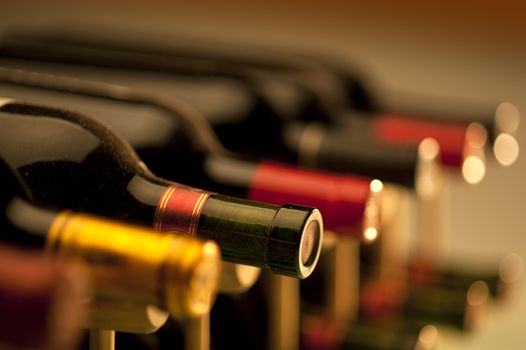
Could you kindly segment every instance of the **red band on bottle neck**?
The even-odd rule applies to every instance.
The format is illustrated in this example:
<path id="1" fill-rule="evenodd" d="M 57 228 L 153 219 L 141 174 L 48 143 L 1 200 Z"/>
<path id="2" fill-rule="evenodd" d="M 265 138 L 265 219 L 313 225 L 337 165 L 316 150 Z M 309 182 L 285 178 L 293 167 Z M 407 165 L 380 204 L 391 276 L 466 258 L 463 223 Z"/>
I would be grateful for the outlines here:
<path id="1" fill-rule="evenodd" d="M 253 176 L 248 196 L 252 200 L 262 201 L 280 205 L 287 203 L 291 203 L 315 207 L 319 209 L 322 214 L 325 228 L 332 230 L 340 234 L 361 237 L 366 204 L 370 191 L 370 180 L 363 178 L 351 176 L 338 176 L 327 173 L 296 168 L 291 166 L 267 163 L 263 163 L 256 168 Z"/>
<path id="2" fill-rule="evenodd" d="M 428 137 L 434 138 L 440 144 L 441 160 L 443 165 L 460 168 L 464 160 L 464 150 L 466 142 L 466 138 L 467 126 L 461 123 L 429 121 L 391 113 L 379 114 L 374 118 L 373 127 L 373 135 L 383 141 L 395 145 L 410 145 L 417 146 L 424 139 Z"/>
<path id="3" fill-rule="evenodd" d="M 170 186 L 161 197 L 156 211 L 154 225 L 155 230 L 159 232 L 172 231 L 176 231 L 184 233 L 194 237 L 197 235 L 197 224 L 204 204 L 209 197 L 209 193 L 196 190 L 180 186 Z"/>

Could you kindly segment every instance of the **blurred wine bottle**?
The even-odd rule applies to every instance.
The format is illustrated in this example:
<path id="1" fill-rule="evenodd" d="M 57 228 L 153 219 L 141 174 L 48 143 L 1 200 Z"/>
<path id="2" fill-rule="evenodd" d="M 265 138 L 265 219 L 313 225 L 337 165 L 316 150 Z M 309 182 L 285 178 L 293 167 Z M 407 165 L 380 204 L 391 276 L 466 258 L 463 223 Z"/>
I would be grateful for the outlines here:
<path id="1" fill-rule="evenodd" d="M 399 281 L 383 282 L 368 281 L 363 284 L 360 297 L 360 316 L 363 321 L 379 323 L 408 319 L 412 322 L 438 324 L 461 330 L 471 330 L 480 328 L 487 315 L 489 291 L 485 282 L 479 280 L 472 283 L 466 288 L 455 289 L 443 288 L 438 285 L 429 286 L 409 283 L 405 285 Z"/>
<path id="2" fill-rule="evenodd" d="M 45 205 L 86 211 L 154 226 L 160 232 L 175 230 L 197 237 L 214 240 L 219 243 L 224 259 L 232 262 L 269 267 L 275 272 L 304 279 L 313 271 L 319 255 L 323 232 L 321 215 L 316 209 L 291 205 L 276 206 L 210 193 L 163 180 L 152 174 L 140 160 L 129 144 L 102 124 L 84 115 L 59 109 L 5 100 L 0 108 L 2 128 L 0 154 L 21 179 L 35 200 Z"/>
<path id="3" fill-rule="evenodd" d="M 363 131 L 359 130 L 343 133 L 317 122 L 307 123 L 296 118 L 287 117 L 282 110 L 305 110 L 295 105 L 302 99 L 288 99 L 298 90 L 293 86 L 282 84 L 280 89 L 274 87 L 278 82 L 273 82 L 273 88 L 244 79 L 238 80 L 221 76 L 195 75 L 192 69 L 152 69 L 133 67 L 126 69 L 126 65 L 113 65 L 109 68 L 100 67 L 96 49 L 93 55 L 93 62 L 82 60 L 78 66 L 68 55 L 70 49 L 74 51 L 75 47 L 65 46 L 55 52 L 52 46 L 47 52 L 52 52 L 54 63 L 41 63 L 37 54 L 22 60 L 2 59 L 2 65 L 37 71 L 71 76 L 87 80 L 95 80 L 134 87 L 164 95 L 168 94 L 182 98 L 200 110 L 213 127 L 227 149 L 254 156 L 276 160 L 324 170 L 355 174 L 401 184 L 410 187 L 415 186 L 417 167 L 417 145 L 406 147 L 387 147 L 365 136 Z M 19 82 L 28 80 L 15 73 L 13 79 Z M 286 100 L 292 107 L 278 107 Z M 289 92 L 276 97 L 283 89 Z M 302 112 L 298 115 L 314 115 L 309 112 Z M 274 95 L 269 95 L 266 91 L 275 91 Z M 224 97 L 211 99 L 210 95 Z M 71 64 L 56 64 L 65 61 Z"/>
<path id="4" fill-rule="evenodd" d="M 254 161 L 231 153 L 219 147 L 209 147 L 220 143 L 214 140 L 202 141 L 200 137 L 215 138 L 213 133 L 198 132 L 199 126 L 185 121 L 199 116 L 194 113 L 188 113 L 183 107 L 169 112 L 160 104 L 155 104 L 155 97 L 130 89 L 84 80 L 79 80 L 53 75 L 19 71 L 12 71 L 16 79 L 5 78 L 5 84 L 0 84 L 5 90 L 4 95 L 38 102 L 62 106 L 90 114 L 122 135 L 131 144 L 148 167 L 161 176 L 187 184 L 236 196 L 277 204 L 290 202 L 317 207 L 324 217 L 324 227 L 340 236 L 341 240 L 331 257 L 325 257 L 332 262 L 320 273 L 332 275 L 325 288 L 332 291 L 327 294 L 326 302 L 338 314 L 351 314 L 356 302 L 350 302 L 358 293 L 358 246 L 360 241 L 370 243 L 377 239 L 380 229 L 380 210 L 382 185 L 380 181 L 297 168 L 287 165 L 262 161 Z M 189 164 L 187 168 L 178 167 L 173 164 Z M 347 242 L 348 238 L 353 238 L 354 242 Z"/>
<path id="5" fill-rule="evenodd" d="M 439 331 L 433 324 L 419 323 L 408 320 L 379 323 L 355 322 L 346 324 L 337 322 L 316 314 L 306 314 L 302 319 L 302 349 L 333 349 L 374 350 L 429 350 L 436 349 L 439 341 Z"/>
<path id="6" fill-rule="evenodd" d="M 23 81 L 21 71 L 12 71 L 18 78 L 10 80 L 6 77 L 3 84 L 0 76 L 0 88 L 4 96 L 12 98 L 57 106 L 86 113 L 107 125 L 126 139 L 138 154 L 141 159 L 154 173 L 167 179 L 226 194 L 275 204 L 294 203 L 316 207 L 323 215 L 325 228 L 345 236 L 354 236 L 367 241 L 375 240 L 379 229 L 379 214 L 381 182 L 359 177 L 297 168 L 287 165 L 244 157 L 227 151 L 223 148 L 213 132 L 200 132 L 200 125 L 191 124 L 186 120 L 199 117 L 196 112 L 190 114 L 187 107 L 168 111 L 161 105 L 155 105 L 155 98 L 151 98 L 149 104 L 147 92 L 139 102 L 131 97 L 141 94 L 134 90 L 86 80 L 77 80 L 29 71 L 24 74 L 31 79 Z M 175 164 L 186 164 L 182 168 Z M 120 101 L 115 100 L 118 94 Z"/>
<path id="7" fill-rule="evenodd" d="M 426 265 L 425 261 L 413 261 L 409 268 L 409 278 L 412 283 L 428 285 L 436 285 L 445 288 L 461 288 L 479 280 L 484 282 L 488 287 L 490 295 L 500 300 L 513 297 L 522 278 L 524 266 L 522 259 L 517 253 L 509 253 L 503 257 L 497 265 L 495 271 L 474 271 L 472 269 L 455 266 L 445 266 L 439 267 Z"/>
<path id="8" fill-rule="evenodd" d="M 56 211 L 45 209 L 30 203 L 19 196 L 26 190 L 16 180 L 17 175 L 10 170 L 5 162 L 0 159 L 0 177 L 2 186 L 0 227 L 2 232 L 1 239 L 12 244 L 44 250 L 51 256 L 61 260 L 77 262 L 88 272 L 92 282 L 95 296 L 144 305 L 151 304 L 169 310 L 172 315 L 178 318 L 201 316 L 209 311 L 215 299 L 220 271 L 220 255 L 218 246 L 211 241 L 201 242 L 180 235 L 170 234 L 160 234 L 146 228 L 136 227 L 83 214 L 77 214 L 67 211 Z"/>
<path id="9" fill-rule="evenodd" d="M 183 74 L 198 76 L 232 77 L 249 82 L 271 101 L 274 106 L 290 119 L 298 116 L 305 121 L 321 119 L 331 122 L 358 115 L 367 116 L 374 124 L 376 119 L 382 120 L 394 117 L 404 120 L 397 129 L 405 129 L 409 124 L 422 122 L 426 115 L 430 115 L 427 122 L 438 126 L 445 121 L 454 119 L 456 124 L 465 126 L 475 122 L 482 126 L 489 135 L 497 159 L 501 164 L 511 165 L 518 155 L 518 145 L 514 137 L 520 120 L 520 114 L 515 106 L 508 102 L 498 104 L 493 113 L 478 112 L 462 113 L 464 115 L 433 117 L 436 113 L 424 111 L 419 118 L 417 113 L 391 112 L 382 109 L 382 104 L 371 92 L 364 79 L 333 57 L 318 57 L 287 52 L 279 52 L 252 47 L 237 47 L 233 45 L 208 45 L 194 41 L 151 39 L 140 41 L 140 35 L 134 36 L 132 41 L 125 35 L 109 37 L 85 33 L 67 34 L 49 29 L 45 32 L 20 33 L 5 37 L 2 56 L 110 67 L 115 68 Z M 432 129 L 426 128 L 424 137 L 441 138 Z M 298 104 L 306 108 L 297 108 Z M 448 145 L 440 143 L 443 148 Z M 414 131 L 414 126 L 408 129 Z"/>
<path id="10" fill-rule="evenodd" d="M 65 263 L 52 260 L 41 252 L 25 251 L 8 246 L 3 243 L 0 247 L 0 342 L 2 347 L 17 348 L 46 349 L 69 349 L 78 344 L 83 324 L 86 317 L 85 300 L 88 295 L 88 277 L 83 270 L 69 263 Z M 0 236 L 3 237 L 4 227 Z"/>
<path id="11" fill-rule="evenodd" d="M 67 95 L 74 107 L 80 107 L 94 115 L 104 115 L 104 119 L 127 138 L 139 152 L 141 156 L 154 171 L 164 177 L 206 188 L 239 196 L 259 194 L 251 198 L 256 200 L 275 201 L 281 196 L 283 201 L 295 201 L 289 195 L 296 188 L 303 192 L 304 187 L 321 189 L 321 186 L 303 186 L 310 178 L 303 176 L 304 182 L 295 187 L 285 186 L 286 182 L 277 182 L 272 179 L 291 177 L 304 173 L 281 167 L 275 164 L 251 163 L 245 159 L 233 156 L 229 153 L 213 156 L 218 153 L 208 147 L 211 142 L 202 142 L 197 133 L 191 128 L 180 125 L 176 118 L 164 118 L 162 123 L 163 113 L 157 113 L 158 119 L 151 115 L 148 124 L 144 115 L 154 111 L 141 104 L 141 111 L 136 110 L 137 104 L 127 109 L 123 104 L 107 102 L 101 104 L 100 100 Z M 416 182 L 417 190 L 428 196 L 432 196 L 429 186 L 439 188 L 434 162 L 426 162 L 426 156 L 421 156 L 422 150 L 416 152 L 410 147 L 413 157 L 395 157 L 404 153 L 391 147 L 384 147 L 389 153 L 384 155 L 386 162 L 369 162 L 369 153 L 346 146 L 349 139 L 346 132 L 335 132 L 324 143 L 329 151 L 325 157 L 319 156 L 319 162 L 333 163 L 336 168 L 345 163 L 338 160 L 353 159 L 352 153 L 356 155 L 354 159 L 364 159 L 353 163 L 360 165 L 369 172 L 383 175 L 387 178 L 410 186 Z M 34 86 L 62 91 L 66 90 L 83 94 L 103 95 L 104 88 L 96 84 L 90 85 L 88 81 L 79 81 L 35 73 L 5 70 L 6 93 L 12 96 L 22 96 L 57 102 L 59 97 L 63 101 L 63 96 L 49 91 L 44 92 L 22 86 Z M 452 133 L 446 128 L 442 134 L 451 139 L 460 140 L 452 150 L 464 149 L 466 135 L 464 127 L 460 127 L 456 133 Z M 194 164 L 183 171 L 162 160 L 169 156 L 173 159 L 175 153 L 180 157 L 189 157 L 182 160 L 189 164 Z M 304 195 L 296 197 L 296 201 L 316 206 L 324 213 L 336 213 L 327 204 L 319 199 L 314 202 L 307 203 Z M 312 126 L 304 127 L 297 124 L 291 124 L 291 135 L 301 140 Z M 246 188 L 256 182 L 250 182 L 259 174 L 262 179 L 268 179 L 266 187 L 249 192 Z M 128 123 L 123 124 L 118 111 L 113 112 L 117 106 L 128 115 L 128 121 L 133 115 L 144 122 Z M 326 227 L 341 233 L 333 218 L 344 217 L 336 214 L 327 216 Z M 47 68 L 78 75 L 78 69 L 66 69 L 62 66 L 55 66 Z M 398 164 L 405 163 L 410 165 L 403 167 L 406 171 L 396 172 L 389 166 L 390 162 Z M 114 89 L 105 95 L 122 98 L 123 93 L 122 89 Z M 363 226 L 362 234 L 371 233 L 367 229 L 374 226 L 370 224 Z M 234 170 L 239 175 L 233 178 L 227 174 Z M 362 130 L 366 134 L 370 128 L 365 124 Z M 319 181 L 322 177 L 311 177 L 310 180 Z M 281 186 L 281 193 L 277 193 L 277 183 Z M 331 194 L 324 186 L 322 193 Z M 359 222 L 359 215 L 354 217 L 354 222 Z M 346 232 L 361 232 L 355 229 Z M 133 125 L 137 125 L 140 130 L 134 129 Z M 164 128 L 154 128 L 162 124 Z M 417 141 L 423 136 L 417 135 Z M 352 217 L 346 216 L 347 222 Z M 176 139 L 181 141 L 173 144 Z M 85 71 L 80 76 L 87 75 Z M 171 153 L 165 156 L 163 152 Z M 382 253 L 374 252 L 377 256 Z M 38 91 L 39 97 L 34 95 Z"/>

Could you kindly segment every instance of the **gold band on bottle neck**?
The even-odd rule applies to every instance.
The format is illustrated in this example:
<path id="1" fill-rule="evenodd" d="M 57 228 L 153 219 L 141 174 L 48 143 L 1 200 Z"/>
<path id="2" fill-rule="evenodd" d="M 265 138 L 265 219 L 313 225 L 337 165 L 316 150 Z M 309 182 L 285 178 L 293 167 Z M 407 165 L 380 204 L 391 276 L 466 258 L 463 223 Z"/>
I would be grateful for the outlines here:
<path id="1" fill-rule="evenodd" d="M 216 244 L 209 241 L 201 242 L 171 233 L 159 234 L 147 229 L 99 219 L 87 215 L 64 212 L 57 216 L 50 228 L 45 249 L 52 255 L 63 258 L 80 260 L 90 272 L 97 295 L 143 304 L 153 304 L 166 309 L 174 316 L 180 318 L 199 316 L 209 311 L 215 298 L 220 270 L 220 252 Z"/>
<path id="2" fill-rule="evenodd" d="M 166 190 L 161 197 L 157 207 L 154 219 L 154 228 L 156 232 L 175 231 L 184 233 L 192 237 L 197 237 L 197 227 L 200 214 L 203 207 L 209 196 L 209 193 L 181 186 L 172 185 Z"/>

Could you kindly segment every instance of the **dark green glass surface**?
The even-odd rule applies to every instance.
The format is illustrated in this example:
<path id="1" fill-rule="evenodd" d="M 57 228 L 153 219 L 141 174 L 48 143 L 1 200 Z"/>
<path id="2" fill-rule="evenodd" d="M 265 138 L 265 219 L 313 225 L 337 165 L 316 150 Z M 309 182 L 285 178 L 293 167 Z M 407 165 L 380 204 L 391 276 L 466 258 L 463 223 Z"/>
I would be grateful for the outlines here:
<path id="1" fill-rule="evenodd" d="M 60 209 L 65 208 L 82 211 L 134 222 L 149 226 L 153 224 L 156 210 L 160 199 L 168 187 L 176 184 L 156 177 L 144 166 L 129 144 L 102 124 L 84 115 L 59 109 L 21 103 L 7 103 L 0 107 L 0 155 L 19 178 L 37 203 Z M 264 206 L 254 201 L 211 195 L 201 213 L 203 220 L 199 220 L 196 231 L 198 237 L 214 239 L 228 253 L 238 249 L 240 254 L 225 254 L 225 259 L 231 258 L 238 263 L 243 255 L 245 264 L 271 267 L 275 272 L 302 278 L 307 276 L 299 270 L 297 257 L 300 253 L 300 242 L 307 221 L 295 221 L 289 229 L 297 234 L 275 240 L 270 239 L 280 234 L 281 221 L 277 214 L 286 207 Z M 311 216 L 314 208 L 298 207 L 299 211 L 307 218 Z M 274 254 L 282 254 L 277 258 L 278 264 Z M 321 242 L 314 248 L 320 248 Z M 258 239 L 263 235 L 266 239 Z"/>

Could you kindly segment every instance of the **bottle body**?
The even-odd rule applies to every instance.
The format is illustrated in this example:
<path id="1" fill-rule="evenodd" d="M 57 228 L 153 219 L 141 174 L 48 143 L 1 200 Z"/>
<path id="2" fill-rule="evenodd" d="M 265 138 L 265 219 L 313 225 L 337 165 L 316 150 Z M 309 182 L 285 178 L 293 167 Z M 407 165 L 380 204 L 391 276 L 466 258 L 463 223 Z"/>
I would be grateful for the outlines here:
<path id="1" fill-rule="evenodd" d="M 487 285 L 482 281 L 477 281 L 461 289 L 442 288 L 436 285 L 432 286 L 421 285 L 412 283 L 404 287 L 399 283 L 373 282 L 369 281 L 362 285 L 360 300 L 360 317 L 366 321 L 377 322 L 385 322 L 391 320 L 402 320 L 406 317 L 422 323 L 443 324 L 457 329 L 470 330 L 478 327 L 485 316 L 489 293 Z"/>
<path id="2" fill-rule="evenodd" d="M 264 50 L 246 50 L 231 48 L 231 53 L 225 50 L 197 49 L 186 43 L 177 45 L 164 43 L 162 47 L 147 44 L 127 43 L 125 38 L 110 40 L 99 38 L 87 38 L 81 35 L 77 36 L 50 33 L 38 36 L 24 35 L 5 40 L 3 51 L 5 57 L 33 57 L 40 60 L 62 62 L 74 62 L 78 64 L 109 66 L 120 69 L 124 68 L 172 73 L 179 72 L 201 76 L 223 76 L 245 79 L 250 76 L 271 76 L 280 80 L 291 80 L 304 87 L 318 97 L 322 119 L 338 121 L 338 112 L 348 110 L 346 117 L 362 112 L 373 118 L 383 119 L 386 111 L 364 85 L 362 79 L 351 73 L 348 67 L 326 58 L 288 54 L 271 53 Z M 520 114 L 515 106 L 507 101 L 496 106 L 494 113 L 475 113 L 468 115 L 449 117 L 420 117 L 419 119 L 435 120 L 439 124 L 452 119 L 466 126 L 472 123 L 479 123 L 489 136 L 490 143 L 495 143 L 494 150 L 497 160 L 503 164 L 509 165 L 515 161 L 518 148 L 514 135 L 519 125 Z M 410 113 L 395 110 L 395 114 L 411 122 Z M 86 51 L 98 59 L 86 59 Z M 308 115 L 303 114 L 301 119 L 310 120 L 311 110 Z M 149 58 L 148 63 L 137 64 L 145 57 Z M 418 113 L 412 115 L 430 115 L 426 112 Z M 424 136 L 432 137 L 432 133 Z"/>
<path id="3" fill-rule="evenodd" d="M 17 178 L 17 174 L 9 169 L 8 163 L 0 157 L 0 179 L 2 184 L 0 199 L 0 239 L 8 243 L 45 252 L 48 257 L 81 267 L 89 277 L 94 291 L 95 301 L 103 300 L 126 304 L 147 306 L 152 305 L 169 310 L 174 317 L 181 318 L 203 315 L 209 311 L 214 301 L 218 286 L 220 267 L 220 255 L 218 246 L 209 240 L 203 242 L 187 238 L 180 234 L 167 233 L 159 234 L 152 230 L 85 214 L 62 211 L 51 210 L 35 205 L 19 196 L 24 193 L 24 185 Z M 89 317 L 103 316 L 97 314 Z"/>
<path id="4" fill-rule="evenodd" d="M 49 78 L 42 81 L 40 88 L 10 84 L 0 84 L 0 88 L 5 86 L 7 96 L 45 103 L 61 105 L 90 114 L 123 136 L 134 148 L 144 163 L 155 173 L 165 178 L 233 196 L 280 205 L 286 203 L 297 203 L 318 208 L 324 216 L 325 227 L 340 234 L 363 237 L 364 232 L 368 229 L 378 230 L 378 199 L 381 189 L 371 186 L 371 180 L 354 176 L 345 176 L 308 170 L 264 161 L 255 161 L 232 154 L 217 154 L 196 141 L 195 132 L 174 115 L 154 106 L 137 103 L 114 101 L 103 91 L 99 91 L 100 98 L 88 95 L 79 88 L 75 91 L 72 84 L 65 84 L 56 79 Z M 366 213 L 365 207 L 371 208 Z"/>
<path id="5" fill-rule="evenodd" d="M 309 349 L 342 349 L 377 350 L 383 349 L 404 350 L 435 349 L 438 338 L 438 331 L 434 325 L 422 323 L 400 322 L 387 322 L 382 324 L 362 322 L 343 323 L 328 320 L 320 315 L 308 314 L 302 318 L 302 348 Z"/>
<path id="6" fill-rule="evenodd" d="M 145 225 L 154 225 L 158 231 L 175 230 L 199 237 L 209 238 L 217 227 L 222 227 L 223 236 L 218 232 L 214 239 L 220 243 L 225 259 L 234 258 L 230 252 L 232 234 L 238 244 L 236 262 L 242 257 L 247 264 L 270 267 L 277 272 L 303 278 L 307 277 L 315 266 L 319 255 L 323 231 L 321 215 L 316 209 L 297 206 L 277 207 L 215 194 L 163 180 L 151 174 L 128 144 L 100 123 L 82 115 L 61 110 L 26 104 L 8 103 L 2 107 L 2 156 L 19 175 L 37 202 L 47 205 L 75 209 L 132 221 Z M 261 249 L 258 256 L 253 255 L 254 249 Z M 275 256 L 285 252 L 287 257 Z M 312 246 L 303 243 L 312 240 Z M 32 124 L 40 127 L 31 129 Z M 306 254 L 309 258 L 301 260 Z"/>
<path id="7" fill-rule="evenodd" d="M 417 164 L 417 146 L 396 148 L 388 147 L 363 136 L 360 131 L 354 132 L 336 133 L 325 125 L 317 123 L 313 126 L 292 116 L 286 116 L 268 102 L 273 99 L 262 94 L 257 95 L 257 89 L 249 100 L 257 102 L 237 113 L 228 112 L 232 103 L 227 100 L 216 108 L 224 112 L 212 113 L 200 108 L 209 104 L 206 97 L 186 99 L 199 109 L 210 123 L 226 148 L 240 153 L 258 157 L 270 158 L 277 161 L 291 163 L 323 170 L 350 173 L 373 178 L 387 176 L 386 180 L 413 186 Z M 168 69 L 154 73 L 146 69 L 124 70 L 117 67 L 110 69 L 86 65 L 81 67 L 64 65 L 47 65 L 37 62 L 25 63 L 9 61 L 6 63 L 16 67 L 35 69 L 46 72 L 60 72 L 80 78 L 92 79 L 148 89 L 151 93 L 166 94 L 185 98 L 184 89 L 178 89 L 173 86 L 181 79 L 181 75 L 175 75 Z M 219 80 L 205 76 L 193 81 L 206 87 L 207 82 Z M 231 79 L 221 78 L 221 84 L 228 86 Z M 237 101 L 238 106 L 251 104 Z M 301 119 L 321 119 L 315 116 Z M 317 112 L 308 112 L 312 116 Z M 367 153 L 367 157 L 359 156 Z"/>

